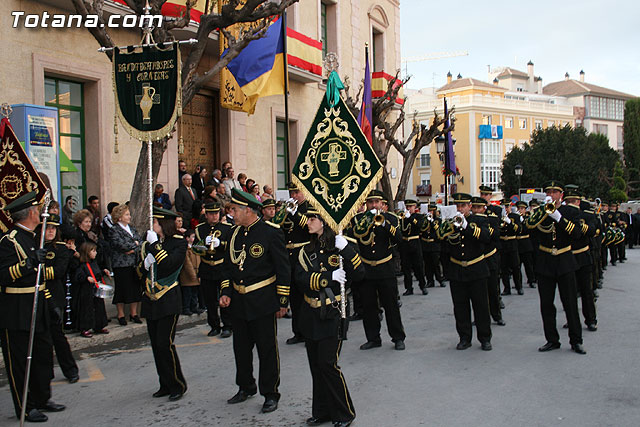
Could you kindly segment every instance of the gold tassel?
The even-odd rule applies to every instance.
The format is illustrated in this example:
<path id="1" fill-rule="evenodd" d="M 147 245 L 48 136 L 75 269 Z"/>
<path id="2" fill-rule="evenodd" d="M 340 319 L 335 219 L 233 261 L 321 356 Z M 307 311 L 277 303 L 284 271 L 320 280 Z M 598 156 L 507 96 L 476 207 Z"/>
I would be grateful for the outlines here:
<path id="1" fill-rule="evenodd" d="M 117 116 L 114 116 L 114 135 L 115 139 L 114 146 L 114 153 L 117 154 L 119 153 L 118 138 L 118 129 Z"/>
<path id="2" fill-rule="evenodd" d="M 183 137 L 182 116 L 180 113 L 179 124 L 179 135 L 178 154 L 183 156 L 184 152 L 184 146 Z"/>

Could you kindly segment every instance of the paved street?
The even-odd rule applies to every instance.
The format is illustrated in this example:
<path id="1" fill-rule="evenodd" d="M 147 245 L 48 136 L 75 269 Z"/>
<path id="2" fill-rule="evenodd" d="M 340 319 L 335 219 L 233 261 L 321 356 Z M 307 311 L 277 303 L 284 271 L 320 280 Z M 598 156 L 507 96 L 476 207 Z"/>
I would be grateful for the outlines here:
<path id="1" fill-rule="evenodd" d="M 638 363 L 640 318 L 640 291 L 637 278 L 640 273 L 640 249 L 627 251 L 629 262 L 608 269 L 598 303 L 599 331 L 583 331 L 586 357 L 569 351 L 567 331 L 560 328 L 565 320 L 557 297 L 562 349 L 544 354 L 536 350 L 544 341 L 536 289 L 525 288 L 525 296 L 512 295 L 504 298 L 506 327 L 492 326 L 494 351 L 482 352 L 477 341 L 466 351 L 455 351 L 458 338 L 455 331 L 449 288 L 435 288 L 426 296 L 403 297 L 402 315 L 407 335 L 407 351 L 394 351 L 383 326 L 383 348 L 365 351 L 357 349 L 365 340 L 361 322 L 352 322 L 349 337 L 343 348 L 341 364 L 354 401 L 359 426 L 425 425 L 436 426 L 635 426 L 640 424 L 640 372 Z M 281 394 L 280 408 L 272 414 L 259 414 L 263 399 L 257 396 L 239 405 L 227 405 L 226 400 L 236 392 L 234 362 L 230 340 L 206 337 L 208 329 L 201 323 L 181 329 L 176 340 L 189 391 L 181 401 L 174 403 L 150 397 L 159 388 L 148 340 L 134 336 L 127 343 L 116 346 L 112 343 L 80 353 L 81 382 L 73 385 L 58 381 L 53 387 L 53 399 L 68 406 L 65 412 L 50 415 L 49 426 L 127 426 L 131 425 L 180 426 L 300 426 L 311 413 L 311 379 L 303 345 L 287 346 L 283 341 L 290 336 L 290 320 L 280 320 Z M 0 384 L 0 425 L 16 425 L 4 371 Z M 56 367 L 57 380 L 63 377 Z"/>

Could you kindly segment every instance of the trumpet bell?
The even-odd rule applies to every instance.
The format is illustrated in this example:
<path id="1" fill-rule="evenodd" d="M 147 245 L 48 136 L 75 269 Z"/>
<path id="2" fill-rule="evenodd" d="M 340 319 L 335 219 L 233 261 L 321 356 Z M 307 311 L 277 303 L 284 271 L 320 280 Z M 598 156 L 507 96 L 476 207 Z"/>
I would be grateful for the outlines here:
<path id="1" fill-rule="evenodd" d="M 376 214 L 373 219 L 373 222 L 375 226 L 380 226 L 384 223 L 385 219 L 383 215 L 379 213 L 380 214 Z"/>
<path id="2" fill-rule="evenodd" d="M 552 214 L 556 209 L 555 204 L 551 202 L 544 205 L 544 209 L 547 214 Z"/>

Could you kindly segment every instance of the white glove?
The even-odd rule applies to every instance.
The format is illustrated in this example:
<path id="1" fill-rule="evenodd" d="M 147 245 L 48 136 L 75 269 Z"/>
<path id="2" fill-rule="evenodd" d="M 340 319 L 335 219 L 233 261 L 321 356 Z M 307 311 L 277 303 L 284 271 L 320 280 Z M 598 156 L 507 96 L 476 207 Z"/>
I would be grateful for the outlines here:
<path id="1" fill-rule="evenodd" d="M 468 223 L 465 217 L 463 215 L 462 217 L 463 221 L 461 227 L 462 229 L 466 229 L 468 225 Z"/>
<path id="2" fill-rule="evenodd" d="M 434 217 L 432 216 L 428 216 L 427 218 L 430 222 L 434 222 Z"/>
<path id="3" fill-rule="evenodd" d="M 291 215 L 295 215 L 295 214 L 297 211 L 297 204 L 292 207 L 288 206 L 289 203 L 294 202 L 295 202 L 295 199 L 291 198 L 286 202 L 287 204 L 286 211 Z"/>
<path id="4" fill-rule="evenodd" d="M 553 200 L 551 196 L 546 196 L 544 200 L 544 203 L 545 205 L 552 202 Z"/>
<path id="5" fill-rule="evenodd" d="M 152 244 L 158 241 L 158 237 L 157 233 L 152 230 L 148 230 L 147 233 L 146 237 L 146 241 Z"/>
<path id="6" fill-rule="evenodd" d="M 219 238 L 215 237 L 213 239 L 213 247 L 216 248 L 220 246 L 220 242 L 221 243 Z"/>
<path id="7" fill-rule="evenodd" d="M 406 217 L 404 218 L 409 218 L 411 215 L 409 211 L 406 211 L 404 215 Z"/>
<path id="8" fill-rule="evenodd" d="M 508 224 L 512 223 L 511 222 L 511 220 L 508 216 L 507 214 L 503 219 L 504 222 Z"/>
<path id="9" fill-rule="evenodd" d="M 205 238 L 205 243 L 208 247 L 210 245 L 213 237 L 210 235 Z"/>
<path id="10" fill-rule="evenodd" d="M 340 268 L 338 269 L 333 271 L 332 274 L 332 280 L 333 280 L 341 284 L 346 283 L 346 273 L 344 269 Z"/>
<path id="11" fill-rule="evenodd" d="M 346 247 L 348 243 L 346 239 L 341 235 L 336 235 L 335 238 L 335 247 L 341 251 Z"/>
<path id="12" fill-rule="evenodd" d="M 559 222 L 562 217 L 561 213 L 557 210 L 556 209 L 553 213 L 549 214 L 549 217 L 553 219 L 554 221 Z"/>
<path id="13" fill-rule="evenodd" d="M 519 217 L 521 223 L 524 222 L 524 217 L 522 216 Z"/>
<path id="14" fill-rule="evenodd" d="M 145 257 L 144 262 L 144 266 L 146 270 L 149 270 L 152 264 L 156 262 L 156 261 L 153 255 L 151 254 L 149 254 Z"/>
<path id="15" fill-rule="evenodd" d="M 371 214 L 376 215 L 378 212 L 378 210 L 376 209 L 371 209 L 370 212 Z"/>

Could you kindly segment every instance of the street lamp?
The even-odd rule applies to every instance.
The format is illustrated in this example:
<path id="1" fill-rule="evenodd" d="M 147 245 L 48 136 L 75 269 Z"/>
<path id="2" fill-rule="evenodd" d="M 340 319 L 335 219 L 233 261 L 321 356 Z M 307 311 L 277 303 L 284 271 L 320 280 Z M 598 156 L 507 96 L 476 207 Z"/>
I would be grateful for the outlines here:
<path id="1" fill-rule="evenodd" d="M 514 169 L 515 173 L 516 177 L 517 175 L 518 185 L 518 198 L 520 197 L 521 177 L 523 173 L 523 167 L 519 164 L 517 164 Z"/>

